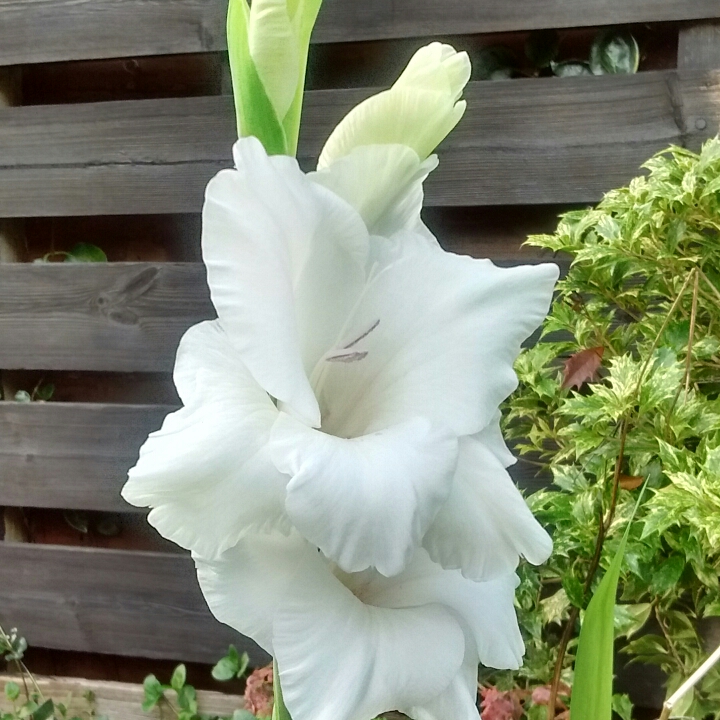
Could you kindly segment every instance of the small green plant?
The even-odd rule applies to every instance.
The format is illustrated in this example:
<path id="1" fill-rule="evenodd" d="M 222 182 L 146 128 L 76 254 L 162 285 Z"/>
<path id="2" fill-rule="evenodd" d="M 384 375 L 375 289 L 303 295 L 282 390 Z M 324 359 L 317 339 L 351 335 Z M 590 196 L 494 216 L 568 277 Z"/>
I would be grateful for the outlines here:
<path id="1" fill-rule="evenodd" d="M 0 720 L 48 720 L 52 718 L 59 720 L 108 720 L 108 718 L 95 714 L 94 697 L 90 692 L 84 694 L 85 707 L 81 710 L 73 706 L 73 699 L 71 695 L 62 702 L 44 697 L 36 679 L 26 666 L 23 658 L 28 646 L 26 640 L 13 628 L 8 634 L 0 626 L 0 655 L 19 675 L 20 684 L 14 681 L 5 682 L 4 695 L 13 708 L 9 711 L 0 711 Z"/>
<path id="2" fill-rule="evenodd" d="M 212 670 L 212 677 L 219 681 L 227 681 L 244 677 L 249 667 L 249 655 L 245 652 L 240 655 L 234 645 L 230 645 L 227 654 L 219 660 Z"/>
<path id="3" fill-rule="evenodd" d="M 571 77 L 584 75 L 633 74 L 639 70 L 640 53 L 637 41 L 629 32 L 610 29 L 601 31 L 594 38 L 587 60 L 575 59 L 562 59 L 560 37 L 558 31 L 549 29 L 532 32 L 525 43 L 524 57 L 520 57 L 509 47 L 502 45 L 494 45 L 483 48 L 474 59 L 476 77 L 481 80 L 501 80 L 519 77 L 532 77 L 554 75 L 558 77 Z"/>
<path id="4" fill-rule="evenodd" d="M 668 696 L 707 658 L 702 629 L 720 613 L 720 270 L 720 140 L 713 139 L 698 153 L 674 147 L 647 162 L 648 174 L 607 195 L 597 208 L 564 214 L 555 234 L 531 237 L 529 243 L 573 260 L 542 331 L 542 342 L 522 353 L 516 368 L 522 385 L 507 405 L 505 428 L 527 465 L 550 475 L 554 486 L 529 497 L 531 508 L 553 534 L 556 549 L 548 563 L 539 569 L 522 566 L 517 608 L 527 645 L 526 665 L 516 673 L 496 673 L 483 679 L 507 690 L 548 686 L 551 696 L 524 705 L 530 718 L 555 717 L 555 699 L 564 684 L 571 686 L 581 615 L 616 553 L 643 483 L 649 487 L 630 532 L 619 581 L 620 597 L 614 615 L 614 635 L 628 661 L 658 665 L 666 674 Z M 720 671 L 715 667 L 674 710 L 693 719 L 720 718 Z M 626 702 L 616 698 L 616 711 L 622 717 L 630 716 Z"/>
<path id="5" fill-rule="evenodd" d="M 175 668 L 168 684 L 162 684 L 154 674 L 148 675 L 143 682 L 144 698 L 142 709 L 146 712 L 150 712 L 157 707 L 161 712 L 167 708 L 177 720 L 213 720 L 214 716 L 201 713 L 198 704 L 196 689 L 187 682 L 187 674 L 185 665 L 181 664 Z M 231 663 L 238 662 L 232 665 L 234 671 L 233 675 L 216 679 L 226 680 L 242 676 L 247 668 L 247 664 L 242 668 L 246 655 L 238 656 L 236 649 L 231 645 L 229 652 L 215 667 L 212 673 L 215 678 L 215 670 L 221 663 L 229 671 Z M 256 720 L 255 714 L 243 709 L 238 709 L 230 716 L 217 720 Z"/>

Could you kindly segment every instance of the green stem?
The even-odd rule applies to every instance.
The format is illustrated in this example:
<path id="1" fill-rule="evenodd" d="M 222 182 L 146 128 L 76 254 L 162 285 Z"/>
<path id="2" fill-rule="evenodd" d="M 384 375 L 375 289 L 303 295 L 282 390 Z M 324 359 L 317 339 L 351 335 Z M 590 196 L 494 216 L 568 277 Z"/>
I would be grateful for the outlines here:
<path id="1" fill-rule="evenodd" d="M 272 720 L 292 720 L 283 699 L 277 661 L 273 660 L 273 684 L 274 702 L 273 707 Z"/>

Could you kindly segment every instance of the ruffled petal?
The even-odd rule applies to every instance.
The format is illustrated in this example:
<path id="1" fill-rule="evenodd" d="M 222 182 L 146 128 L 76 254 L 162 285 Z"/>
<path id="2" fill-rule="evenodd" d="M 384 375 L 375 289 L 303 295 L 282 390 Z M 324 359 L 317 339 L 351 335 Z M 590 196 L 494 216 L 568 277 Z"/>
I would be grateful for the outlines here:
<path id="1" fill-rule="evenodd" d="M 343 437 L 355 437 L 397 424 L 413 417 L 426 417 L 460 436 L 478 433 L 495 417 L 500 403 L 518 386 L 513 364 L 523 342 L 546 316 L 559 268 L 550 264 L 501 269 L 489 261 L 451 254 L 429 246 L 425 238 L 405 232 L 385 241 L 387 257 L 369 283 L 336 346 L 336 350 L 318 365 L 311 378 L 321 405 L 324 431 Z M 342 352 L 353 352 L 354 362 L 328 362 Z"/>
<path id="2" fill-rule="evenodd" d="M 316 554 L 288 589 L 288 600 L 280 607 L 274 626 L 273 643 L 285 701 L 293 720 L 367 720 L 387 711 L 431 701 L 446 689 L 460 670 L 465 652 L 465 635 L 452 611 L 437 605 L 403 609 L 388 609 L 363 603 L 332 575 Z"/>
<path id="3" fill-rule="evenodd" d="M 322 151 L 317 169 L 323 169 L 359 146 L 381 144 L 404 144 L 413 149 L 422 161 L 427 158 L 463 117 L 467 104 L 459 99 L 470 76 L 470 62 L 466 53 L 457 53 L 451 46 L 433 43 L 417 51 L 404 72 L 392 88 L 369 98 L 350 111 L 333 132 Z"/>
<path id="4" fill-rule="evenodd" d="M 248 535 L 216 561 L 195 558 L 200 584 L 211 611 L 218 619 L 251 638 L 274 656 L 279 668 L 284 700 L 294 720 L 366 720 L 393 709 L 428 703 L 443 693 L 461 670 L 466 653 L 466 635 L 452 612 L 437 605 L 399 609 L 377 607 L 364 603 L 336 578 L 324 557 L 295 533 L 285 537 L 276 533 L 269 535 Z"/>
<path id="5" fill-rule="evenodd" d="M 455 612 L 469 632 L 481 663 L 489 667 L 500 669 L 516 669 L 520 666 L 524 652 L 524 645 L 518 624 L 514 606 L 514 596 L 518 581 L 515 575 L 511 574 L 486 582 L 475 582 L 464 577 L 457 570 L 445 570 L 431 560 L 425 550 L 419 550 L 404 572 L 393 578 L 384 578 L 376 574 L 372 576 L 352 576 L 343 579 L 369 602 L 380 607 L 399 608 L 421 607 L 430 604 L 436 604 L 450 608 Z"/>
<path id="6" fill-rule="evenodd" d="M 449 687 L 432 700 L 421 706 L 415 706 L 400 710 L 414 720 L 479 720 L 479 714 L 477 706 L 478 684 L 478 659 L 474 648 L 467 650 L 466 659 L 461 670 L 452 681 Z"/>
<path id="7" fill-rule="evenodd" d="M 183 547 L 211 557 L 232 546 L 248 530 L 288 525 L 283 503 L 287 478 L 277 471 L 268 454 L 267 442 L 278 413 L 269 397 L 250 375 L 217 322 L 213 321 L 194 326 L 183 337 L 178 350 L 175 379 L 185 407 L 167 417 L 159 431 L 151 434 L 141 449 L 138 463 L 130 471 L 121 495 L 133 505 L 153 508 L 148 519 L 162 535 Z"/>
<path id="8" fill-rule="evenodd" d="M 381 432 L 353 439 L 335 437 L 309 428 L 281 413 L 272 433 L 271 452 L 277 468 L 291 477 L 287 490 L 286 509 L 295 527 L 346 572 L 358 572 L 373 566 L 385 576 L 395 575 L 402 570 L 448 496 L 457 457 L 457 440 L 452 434 L 422 418 L 416 418 Z"/>
<path id="9" fill-rule="evenodd" d="M 367 230 L 357 213 L 337 196 L 305 178 L 294 159 L 282 157 L 268 158 L 257 138 L 243 138 L 235 145 L 236 170 L 221 171 L 208 185 L 203 213 L 203 255 L 207 268 L 211 296 L 221 324 L 248 369 L 262 387 L 308 424 L 319 426 L 321 416 L 306 375 L 337 336 L 364 285 L 368 243 Z"/>
<path id="10" fill-rule="evenodd" d="M 437 167 L 437 156 L 432 156 L 422 163 L 416 152 L 406 145 L 388 144 L 360 146 L 323 169 L 309 175 L 310 179 L 331 190 L 345 200 L 357 210 L 372 235 L 388 237 L 401 230 L 415 230 L 419 224 L 423 200 L 423 183 L 429 173 Z"/>
<path id="11" fill-rule="evenodd" d="M 488 580 L 514 572 L 521 556 L 536 565 L 546 561 L 552 551 L 552 540 L 534 517 L 498 456 L 502 457 L 504 445 L 496 425 L 492 424 L 478 436 L 461 438 L 458 464 L 449 499 L 443 506 L 424 538 L 423 543 L 433 560 L 450 569 L 461 569 L 465 576 L 474 580 Z"/>
<path id="12" fill-rule="evenodd" d="M 279 608 L 286 601 L 296 574 L 302 577 L 308 558 L 312 558 L 313 550 L 296 533 L 286 534 L 248 534 L 219 558 L 211 560 L 198 556 L 194 556 L 200 587 L 211 611 L 217 619 L 252 639 L 271 655 L 275 655 L 273 643 L 273 624 Z"/>

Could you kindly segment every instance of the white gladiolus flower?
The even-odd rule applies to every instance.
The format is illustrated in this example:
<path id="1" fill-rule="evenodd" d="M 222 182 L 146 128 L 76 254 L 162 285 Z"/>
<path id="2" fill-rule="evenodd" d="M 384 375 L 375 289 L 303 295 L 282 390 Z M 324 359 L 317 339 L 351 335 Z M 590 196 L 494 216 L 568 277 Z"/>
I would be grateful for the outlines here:
<path id="1" fill-rule="evenodd" d="M 371 225 L 352 205 L 312 176 L 304 175 L 293 158 L 267 155 L 256 138 L 245 138 L 235 145 L 236 169 L 222 171 L 209 183 L 203 217 L 203 254 L 218 320 L 190 328 L 178 349 L 175 380 L 184 408 L 168 417 L 161 430 L 149 437 L 122 493 L 130 503 L 153 508 L 148 519 L 165 536 L 211 561 L 256 530 L 296 530 L 348 574 L 372 568 L 385 577 L 401 574 L 421 546 L 432 559 L 477 581 L 508 576 L 522 554 L 534 563 L 544 560 L 551 550 L 549 538 L 533 518 L 505 469 L 512 461 L 497 428 L 498 405 L 517 385 L 512 365 L 521 345 L 546 315 L 558 270 L 553 264 L 500 269 L 488 261 L 445 253 L 426 233 L 418 233 L 419 207 L 374 212 Z M 355 176 L 358 198 L 375 177 Z"/>
<path id="2" fill-rule="evenodd" d="M 421 549 L 401 575 L 389 579 L 372 570 L 357 574 L 345 574 L 293 532 L 288 536 L 277 534 L 249 535 L 215 561 L 196 560 L 200 585 L 211 609 L 217 618 L 252 638 L 273 656 L 278 667 L 284 700 L 293 720 L 367 720 L 389 710 L 400 710 L 416 720 L 479 720 L 476 707 L 478 662 L 501 669 L 519 668 L 524 649 L 513 605 L 516 577 L 512 574 L 484 583 L 469 582 L 459 572 L 440 569 Z"/>

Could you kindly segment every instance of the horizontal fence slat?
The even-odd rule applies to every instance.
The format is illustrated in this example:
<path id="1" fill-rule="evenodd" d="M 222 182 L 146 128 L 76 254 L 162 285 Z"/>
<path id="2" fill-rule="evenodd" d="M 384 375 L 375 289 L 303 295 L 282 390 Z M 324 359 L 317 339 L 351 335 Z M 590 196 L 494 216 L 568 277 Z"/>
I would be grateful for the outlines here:
<path id="1" fill-rule="evenodd" d="M 27 0 L 0 0 L 0 65 L 86 59 L 217 51 L 225 48 L 225 10 L 228 0 Z M 517 0 L 511 3 L 504 0 L 378 0 L 328 0 L 322 8 L 314 38 L 320 43 L 468 34 L 551 28 L 704 19 L 720 16 L 716 0 L 582 0 Z"/>
<path id="2" fill-rule="evenodd" d="M 191 559 L 185 555 L 58 547 L 44 545 L 0 543 L 0 623 L 4 627 L 17 627 L 32 646 L 86 652 L 211 663 L 223 656 L 231 642 L 241 651 L 247 650 L 254 663 L 267 662 L 267 655 L 252 642 L 215 620 L 210 613 L 199 588 Z"/>
<path id="3" fill-rule="evenodd" d="M 134 372 L 166 371 L 172 368 L 178 343 L 186 329 L 199 321 L 214 317 L 203 265 L 188 263 L 161 263 L 53 264 L 9 264 L 0 266 L 0 369 L 37 369 Z"/>
<path id="4" fill-rule="evenodd" d="M 465 118 L 440 149 L 441 166 L 426 182 L 426 204 L 433 206 L 474 206 L 595 202 L 608 190 L 627 182 L 650 155 L 672 143 L 694 146 L 717 131 L 720 118 L 720 71 L 652 72 L 629 76 L 530 79 L 469 84 L 467 94 L 469 108 Z M 230 97 L 194 98 L 0 109 L 0 217 L 197 212 L 201 208 L 204 185 L 219 168 L 231 166 L 231 145 L 234 135 Z M 371 90 L 331 90 L 309 92 L 300 149 L 301 163 L 309 169 L 334 125 Z"/>
<path id="5" fill-rule="evenodd" d="M 110 720 L 167 720 L 167 715 L 159 706 L 146 713 L 141 707 L 145 699 L 145 690 L 141 684 L 77 678 L 34 675 L 34 686 L 38 688 L 44 697 L 58 700 L 63 699 L 69 712 L 69 717 L 85 717 L 90 709 L 95 717 L 104 717 Z M 210 717 L 231 717 L 234 711 L 245 707 L 244 697 L 236 695 L 230 695 L 214 691 L 198 690 L 196 695 L 199 712 Z M 12 713 L 14 709 L 13 704 L 4 693 L 0 695 L 0 709 L 6 713 Z M 0 675 L 0 687 L 10 681 L 19 682 L 18 674 Z M 87 694 L 92 692 L 92 702 L 87 701 Z M 174 701 L 175 695 L 169 690 L 169 695 Z"/>
<path id="6" fill-rule="evenodd" d="M 149 433 L 159 428 L 171 407 L 93 404 L 0 402 L 0 506 L 55 508 L 121 512 L 134 511 L 120 496 L 120 490 L 126 479 L 128 470 L 136 463 L 139 449 Z"/>
<path id="7" fill-rule="evenodd" d="M 23 403 L 1 402 L 0 410 L 0 506 L 36 507 L 128 512 L 136 510 L 125 503 L 119 494 L 129 469 L 137 460 L 139 449 L 149 433 L 159 428 L 165 415 L 175 408 L 164 406 L 147 406 L 61 403 Z M 533 490 L 548 484 L 536 466 L 521 461 L 510 470 L 514 478 L 524 489 Z"/>

